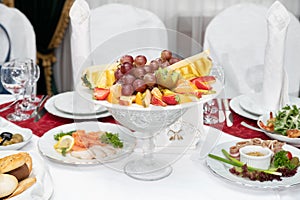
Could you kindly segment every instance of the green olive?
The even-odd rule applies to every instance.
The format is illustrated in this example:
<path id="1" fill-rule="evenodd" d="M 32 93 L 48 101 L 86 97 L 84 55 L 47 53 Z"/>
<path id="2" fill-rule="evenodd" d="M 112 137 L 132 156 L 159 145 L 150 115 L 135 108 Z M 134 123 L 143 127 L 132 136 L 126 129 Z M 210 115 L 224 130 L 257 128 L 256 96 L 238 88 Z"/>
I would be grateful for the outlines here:
<path id="1" fill-rule="evenodd" d="M 24 140 L 22 135 L 20 134 L 15 134 L 13 135 L 11 140 L 13 144 L 23 142 L 23 140 Z"/>
<path id="2" fill-rule="evenodd" d="M 299 158 L 297 157 L 293 157 L 290 161 L 290 163 L 296 166 L 300 165 L 299 164 Z"/>
<path id="3" fill-rule="evenodd" d="M 3 146 L 7 146 L 13 144 L 12 141 L 13 140 L 8 140 L 10 141 L 6 140 L 3 144 Z"/>

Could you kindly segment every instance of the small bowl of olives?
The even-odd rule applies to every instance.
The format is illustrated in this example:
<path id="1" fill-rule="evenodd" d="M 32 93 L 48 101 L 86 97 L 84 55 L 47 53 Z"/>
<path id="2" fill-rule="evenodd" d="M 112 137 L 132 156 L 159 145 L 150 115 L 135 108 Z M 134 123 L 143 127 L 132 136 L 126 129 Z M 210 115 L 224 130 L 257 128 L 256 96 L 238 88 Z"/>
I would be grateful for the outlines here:
<path id="1" fill-rule="evenodd" d="M 32 133 L 31 130 L 27 129 L 21 129 L 16 132 L 16 130 L 1 130 L 0 133 L 0 150 L 16 150 L 21 148 L 29 142 L 32 137 Z"/>

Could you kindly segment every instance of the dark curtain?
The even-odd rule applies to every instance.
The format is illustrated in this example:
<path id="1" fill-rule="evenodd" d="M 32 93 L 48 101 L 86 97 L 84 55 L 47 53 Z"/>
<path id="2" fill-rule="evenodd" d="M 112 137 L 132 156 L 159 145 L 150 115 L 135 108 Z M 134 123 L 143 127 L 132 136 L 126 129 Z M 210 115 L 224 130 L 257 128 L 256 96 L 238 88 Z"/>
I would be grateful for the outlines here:
<path id="1" fill-rule="evenodd" d="M 38 53 L 43 54 L 41 55 L 46 55 L 50 54 L 54 52 L 54 48 L 48 47 L 54 34 L 64 6 L 65 0 L 15 0 L 14 5 L 15 7 L 25 14 L 32 24 L 34 28 L 36 36 L 37 49 Z M 38 57 L 38 62 L 41 69 L 41 76 L 38 82 L 38 89 L 37 94 L 43 94 L 47 93 L 45 72 L 44 74 L 45 67 L 41 65 L 43 65 L 43 61 Z M 52 93 L 57 93 L 54 78 L 51 74 L 51 85 Z"/>

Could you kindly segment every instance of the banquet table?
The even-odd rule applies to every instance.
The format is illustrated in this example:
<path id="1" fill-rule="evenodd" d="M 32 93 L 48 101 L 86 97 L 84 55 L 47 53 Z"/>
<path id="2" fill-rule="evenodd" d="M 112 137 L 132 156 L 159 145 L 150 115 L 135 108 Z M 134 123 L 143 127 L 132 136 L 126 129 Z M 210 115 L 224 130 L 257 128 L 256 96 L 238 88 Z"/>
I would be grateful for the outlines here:
<path id="1" fill-rule="evenodd" d="M 141 181 L 133 179 L 121 172 L 104 165 L 81 166 L 77 165 L 68 165 L 55 162 L 40 155 L 51 175 L 53 184 L 53 192 L 51 199 L 55 200 L 68 199 L 143 199 L 170 199 L 174 200 L 179 199 L 242 199 L 246 200 L 249 199 L 263 200 L 267 199 L 294 200 L 300 198 L 300 187 L 298 186 L 278 190 L 274 189 L 261 189 L 245 187 L 223 180 L 211 172 L 206 165 L 205 158 L 199 157 L 201 149 L 197 148 L 190 148 L 177 160 L 172 164 L 173 170 L 170 176 L 158 181 Z M 215 143 L 218 144 L 243 138 L 251 138 L 258 137 L 264 139 L 270 139 L 262 133 L 248 129 L 240 125 L 241 120 L 253 125 L 257 122 L 245 118 L 233 113 L 234 126 L 228 127 L 223 123 L 214 125 L 214 127 L 205 125 L 203 133 L 201 133 L 204 138 L 209 139 L 209 130 L 213 129 L 220 132 L 220 137 L 216 139 Z M 32 139 L 21 151 L 39 152 L 37 145 L 40 136 L 49 130 L 57 126 L 75 122 L 71 119 L 66 119 L 47 113 L 39 122 L 33 122 L 33 119 L 16 123 L 19 127 L 29 128 L 33 131 L 34 135 Z M 11 97 L 4 95 L 0 95 L 0 105 L 11 101 Z M 112 117 L 99 118 L 98 120 L 107 123 L 117 123 Z M 0 113 L 0 116 L 5 117 L 8 111 Z"/>

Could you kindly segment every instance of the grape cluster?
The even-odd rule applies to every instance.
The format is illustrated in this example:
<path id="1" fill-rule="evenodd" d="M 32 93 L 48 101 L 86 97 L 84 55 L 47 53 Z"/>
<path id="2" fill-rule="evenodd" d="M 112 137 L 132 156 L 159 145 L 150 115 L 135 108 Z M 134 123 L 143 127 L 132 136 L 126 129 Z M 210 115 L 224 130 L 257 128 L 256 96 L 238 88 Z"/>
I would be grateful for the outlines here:
<path id="1" fill-rule="evenodd" d="M 120 58 L 120 65 L 114 73 L 116 82 L 122 85 L 122 95 L 127 96 L 133 95 L 137 92 L 143 92 L 147 89 L 152 89 L 156 84 L 155 71 L 160 68 L 164 68 L 177 62 L 181 60 L 176 57 L 172 57 L 172 52 L 168 50 L 163 50 L 160 57 L 154 60 L 147 64 L 147 58 L 143 55 L 139 55 L 134 58 L 130 55 L 125 55 Z"/>

